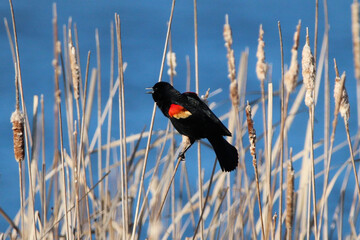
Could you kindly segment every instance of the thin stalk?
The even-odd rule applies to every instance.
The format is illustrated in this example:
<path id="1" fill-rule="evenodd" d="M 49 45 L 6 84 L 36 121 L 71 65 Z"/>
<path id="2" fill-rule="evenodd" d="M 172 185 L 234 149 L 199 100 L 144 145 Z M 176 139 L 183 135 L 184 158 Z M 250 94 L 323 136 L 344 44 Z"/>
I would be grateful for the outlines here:
<path id="1" fill-rule="evenodd" d="M 83 152 L 85 125 L 85 117 L 86 117 L 85 113 L 85 109 L 87 97 L 88 74 L 89 71 L 90 55 L 90 51 L 88 52 L 85 79 L 84 96 L 82 106 L 82 112 L 81 129 L 80 136 L 79 157 L 79 162 L 81 161 L 83 172 L 84 179 L 83 180 L 85 186 L 87 186 L 86 167 Z M 85 198 L 88 226 L 88 232 L 90 240 L 92 239 L 91 226 L 90 214 L 89 203 L 88 195 L 86 195 Z M 81 169 L 80 165 L 79 164 L 79 169 Z"/>
<path id="2" fill-rule="evenodd" d="M 316 198 L 315 179 L 315 174 L 314 151 L 314 142 L 313 144 L 314 136 L 314 115 L 315 107 L 313 104 L 309 109 L 309 113 L 311 126 L 311 130 L 310 152 L 311 164 L 312 162 L 311 171 L 311 183 L 312 193 L 313 199 L 312 197 L 313 203 L 313 209 L 314 225 L 315 235 L 315 239 L 318 239 L 317 222 L 317 215 Z"/>
<path id="3" fill-rule="evenodd" d="M 29 156 L 29 141 L 32 146 L 32 139 L 27 136 L 32 135 L 27 131 L 30 131 L 29 123 L 26 110 L 23 91 L 22 82 L 20 63 L 20 59 L 18 43 L 15 16 L 14 11 L 12 3 L 12 0 L 9 0 L 9 2 L 11 13 L 13 28 L 14 39 L 15 43 L 16 59 L 16 72 L 18 77 L 16 82 L 20 85 L 16 89 L 16 91 L 20 90 L 21 102 L 23 112 L 25 120 L 24 126 L 25 138 L 25 147 L 27 154 L 27 160 L 29 168 L 29 183 L 31 204 L 34 206 L 34 199 L 32 179 L 32 174 L 30 161 Z M 35 238 L 37 238 L 36 224 L 35 217 L 35 212 L 34 207 L 30 210 L 32 210 L 32 216 Z M 19 95 L 17 92 L 16 101 L 17 101 L 16 106 L 19 110 Z M 22 191 L 22 183 L 20 183 L 21 193 Z M 22 172 L 20 173 L 22 179 Z M 22 194 L 20 193 L 20 195 L 24 195 Z M 23 222 L 22 220 L 22 224 L 24 224 Z M 24 229 L 21 230 L 24 231 Z"/>
<path id="4" fill-rule="evenodd" d="M 268 87 L 268 109 L 267 128 L 268 136 L 267 143 L 267 154 L 268 158 L 266 160 L 266 176 L 268 184 L 266 187 L 268 188 L 268 199 L 269 203 L 268 206 L 267 221 L 266 228 L 265 239 L 269 239 L 271 219 L 273 206 L 273 196 L 271 192 L 271 177 L 272 155 L 272 133 L 273 111 L 273 84 L 269 82 Z"/>
<path id="5" fill-rule="evenodd" d="M 194 235 L 193 236 L 193 240 L 195 240 L 196 235 L 199 227 L 202 221 L 203 215 L 209 195 L 213 180 L 214 175 L 217 162 L 217 161 L 216 157 L 215 159 L 211 175 L 208 190 L 205 199 L 205 201 L 201 211 L 201 215 L 200 215 L 198 223 L 195 229 Z"/>
<path id="6" fill-rule="evenodd" d="M 20 203 L 21 209 L 20 213 L 21 219 L 21 237 L 24 238 L 25 236 L 25 229 L 24 216 L 25 212 L 24 203 L 24 191 L 23 180 L 22 161 L 20 161 L 18 162 L 19 168 L 19 178 L 20 196 Z"/>
<path id="7" fill-rule="evenodd" d="M 41 190 L 42 213 L 43 229 L 46 227 L 47 215 L 46 193 L 46 183 L 45 179 L 46 171 L 45 150 L 45 123 L 44 104 L 43 95 L 41 95 L 41 110 L 42 116 L 41 120 L 42 124 L 42 150 L 42 167 L 41 180 L 41 184 L 42 192 Z"/>
<path id="8" fill-rule="evenodd" d="M 199 94 L 199 80 L 198 59 L 198 32 L 197 11 L 197 0 L 194 0 L 194 39 L 195 59 L 195 79 L 196 93 Z M 201 166 L 201 145 L 199 140 L 198 142 L 198 176 L 199 196 L 199 214 L 202 215 L 203 197 L 202 179 Z M 200 239 L 203 239 L 204 234 L 203 223 L 202 219 L 200 217 Z"/>
<path id="9" fill-rule="evenodd" d="M 161 203 L 160 206 L 159 211 L 156 218 L 159 219 L 164 205 L 166 200 L 167 195 L 171 187 L 171 185 L 174 179 L 175 175 L 180 163 L 182 158 L 180 157 L 178 157 L 178 159 L 174 169 L 173 173 L 171 177 L 170 182 L 167 188 L 166 189 L 165 193 L 164 198 Z"/>
<path id="10" fill-rule="evenodd" d="M 285 117 L 284 110 L 284 63 L 283 48 L 282 35 L 280 21 L 278 21 L 279 37 L 280 41 L 281 61 L 281 91 L 281 118 L 280 139 L 280 184 L 279 182 L 280 190 L 279 211 L 279 239 L 281 239 L 282 233 L 282 223 L 283 193 L 283 154 L 284 148 L 283 150 L 284 132 Z"/>
<path id="11" fill-rule="evenodd" d="M 134 218 L 134 222 L 132 231 L 131 240 L 133 240 L 135 236 L 135 234 L 136 228 L 138 224 L 139 216 L 138 216 L 140 204 L 141 196 L 143 190 L 143 186 L 145 175 L 147 162 L 148 158 L 148 154 L 150 149 L 150 145 L 155 116 L 156 110 L 156 104 L 154 103 L 151 120 L 148 139 L 145 151 L 144 160 L 141 176 L 138 193 L 136 207 Z M 170 16 L 169 21 L 166 38 L 164 48 L 161 65 L 160 70 L 158 82 L 160 82 L 162 78 L 163 71 L 167 49 L 168 43 L 171 27 L 173 16 L 175 5 L 176 0 L 173 0 L 172 3 L 171 12 Z"/>
<path id="12" fill-rule="evenodd" d="M 329 151 L 328 152 L 329 147 L 329 143 L 330 121 L 330 93 L 329 70 L 329 59 L 328 34 L 329 30 L 328 17 L 327 0 L 324 0 L 323 3 L 324 11 L 325 31 L 324 36 L 325 34 L 326 48 L 325 56 L 324 73 L 324 168 L 326 170 Z M 321 208 L 324 208 L 324 223 L 323 238 L 328 240 L 328 205 L 326 200 Z M 318 235 L 318 240 L 320 237 L 322 224 L 322 217 L 321 215 L 319 220 Z M 325 175 L 324 180 L 325 182 Z"/>
<path id="13" fill-rule="evenodd" d="M 348 122 L 344 117 L 344 123 L 347 136 L 348 143 L 351 159 L 351 161 L 354 173 L 355 180 L 358 193 L 359 200 L 360 202 L 360 190 L 359 181 L 355 164 L 355 161 L 352 147 L 350 134 L 349 130 L 349 126 Z"/>
<path id="14" fill-rule="evenodd" d="M 109 102 L 110 105 L 108 115 L 107 133 L 107 137 L 106 158 L 105 163 L 106 172 L 109 171 L 110 159 L 110 146 L 111 136 L 112 116 L 112 108 L 113 98 L 109 98 Z M 110 36 L 111 34 L 110 41 L 110 77 L 109 96 L 111 96 L 111 91 L 113 86 L 114 74 L 114 28 L 113 23 L 111 23 L 110 28 Z M 105 180 L 105 203 L 108 203 L 109 197 L 108 192 L 108 188 L 109 182 L 107 177 Z"/>

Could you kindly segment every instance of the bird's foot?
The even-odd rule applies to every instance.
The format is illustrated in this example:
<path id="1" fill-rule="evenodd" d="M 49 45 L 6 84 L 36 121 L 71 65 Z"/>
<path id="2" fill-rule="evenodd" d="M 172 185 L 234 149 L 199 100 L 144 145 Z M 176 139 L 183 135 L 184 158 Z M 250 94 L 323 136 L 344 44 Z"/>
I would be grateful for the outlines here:
<path id="1" fill-rule="evenodd" d="M 185 152 L 180 152 L 178 156 L 178 159 L 179 157 L 181 161 L 185 161 Z"/>

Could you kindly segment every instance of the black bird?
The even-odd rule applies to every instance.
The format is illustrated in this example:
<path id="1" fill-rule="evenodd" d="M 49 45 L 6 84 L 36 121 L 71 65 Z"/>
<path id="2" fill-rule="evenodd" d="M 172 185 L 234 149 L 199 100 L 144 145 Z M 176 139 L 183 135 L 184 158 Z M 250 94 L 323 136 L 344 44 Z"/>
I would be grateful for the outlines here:
<path id="1" fill-rule="evenodd" d="M 230 132 L 222 123 L 203 101 L 199 98 L 197 94 L 192 92 L 187 92 L 181 93 L 174 88 L 167 82 L 158 82 L 152 87 L 148 93 L 152 93 L 152 96 L 157 105 L 166 117 L 170 119 L 176 130 L 181 134 L 190 138 L 190 145 L 178 156 L 184 158 L 184 155 L 188 148 L 197 140 L 203 138 L 207 138 L 213 147 L 219 162 L 221 169 L 228 172 L 234 170 L 238 164 L 238 153 L 235 147 L 228 143 L 222 136 L 231 136 Z"/>

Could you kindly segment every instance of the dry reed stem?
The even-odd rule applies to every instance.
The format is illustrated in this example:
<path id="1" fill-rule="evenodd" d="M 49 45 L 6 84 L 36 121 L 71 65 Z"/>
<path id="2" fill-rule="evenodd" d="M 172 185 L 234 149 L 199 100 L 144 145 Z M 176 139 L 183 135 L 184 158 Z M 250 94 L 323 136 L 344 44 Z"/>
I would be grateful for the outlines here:
<path id="1" fill-rule="evenodd" d="M 330 147 L 329 147 L 327 163 L 325 172 L 324 181 L 323 195 L 322 197 L 324 202 L 326 202 L 327 198 L 325 194 L 326 194 L 328 186 L 328 180 L 333 149 L 333 146 L 335 138 L 335 134 L 337 125 L 339 109 L 340 109 L 341 98 L 341 94 L 343 91 L 345 79 L 345 75 L 342 75 L 342 78 L 340 78 L 336 61 L 334 58 L 334 68 L 336 76 L 335 80 L 334 95 L 335 108 L 334 109 L 334 118 L 332 124 L 332 131 L 330 139 Z M 324 209 L 324 205 L 322 205 L 320 212 L 320 216 L 319 231 L 320 231 Z"/>
<path id="2" fill-rule="evenodd" d="M 284 148 L 283 150 L 284 134 L 285 117 L 284 104 L 284 62 L 283 47 L 282 34 L 280 21 L 278 21 L 279 39 L 280 44 L 281 60 L 281 118 L 280 139 L 280 160 L 279 158 L 280 164 L 280 190 L 279 211 L 279 238 L 281 238 L 282 230 L 282 225 L 283 197 L 283 154 Z"/>
<path id="3" fill-rule="evenodd" d="M 113 100 L 114 99 L 110 98 L 110 104 L 108 116 L 107 133 L 107 140 L 106 138 L 107 145 L 106 150 L 105 171 L 109 171 L 110 165 L 110 143 L 111 139 L 112 119 L 112 104 Z M 109 92 L 109 96 L 111 96 L 111 91 L 113 86 L 114 76 L 114 27 L 112 21 L 110 24 L 110 77 Z M 107 203 L 110 201 L 108 192 L 109 186 L 109 180 L 107 177 L 105 180 L 105 202 Z"/>
<path id="4" fill-rule="evenodd" d="M 122 54 L 121 31 L 120 19 L 119 15 L 116 15 L 116 24 L 117 40 L 118 54 L 119 76 L 120 80 L 119 89 L 119 110 L 120 117 L 119 115 L 120 123 L 120 137 L 122 140 L 122 146 L 120 149 L 122 153 L 121 159 L 123 168 L 122 173 L 123 171 L 122 180 L 124 192 L 123 199 L 124 205 L 124 212 L 125 230 L 126 234 L 125 237 L 128 238 L 128 230 L 130 223 L 129 215 L 128 198 L 128 185 L 127 178 L 128 180 L 127 153 L 127 149 L 126 126 L 125 105 L 124 76 L 123 59 Z"/>
<path id="5" fill-rule="evenodd" d="M 353 151 L 352 147 L 350 134 L 349 127 L 350 110 L 350 106 L 347 92 L 345 87 L 344 85 L 342 93 L 341 91 L 340 103 L 340 107 L 339 110 L 340 114 L 344 120 L 344 123 L 347 136 L 348 143 L 351 159 L 352 166 L 353 168 L 356 185 L 357 190 L 359 199 L 360 201 L 360 190 L 359 181 L 356 168 Z M 343 73 L 342 76 L 344 83 L 345 81 L 345 73 Z"/>
<path id="6" fill-rule="evenodd" d="M 13 31 L 15 46 L 16 58 L 16 62 L 14 62 L 15 69 L 15 73 L 16 77 L 15 76 L 16 98 L 16 109 L 19 110 L 20 108 L 20 101 L 19 94 L 20 92 L 21 99 L 22 111 L 24 115 L 24 131 L 25 147 L 27 154 L 27 161 L 29 168 L 28 167 L 29 174 L 29 178 L 30 198 L 32 206 L 34 206 L 33 190 L 32 175 L 29 154 L 29 142 L 32 147 L 32 138 L 27 136 L 31 136 L 29 122 L 27 116 L 26 106 L 25 106 L 23 89 L 22 84 L 22 79 L 20 63 L 20 58 L 19 51 L 17 34 L 15 16 L 13 7 L 12 0 L 9 0 L 9 2 L 11 13 L 13 27 Z M 35 238 L 37 238 L 37 233 L 35 221 L 35 212 L 34 208 L 30 209 L 32 214 L 33 228 Z M 20 178 L 20 193 L 24 187 L 21 186 L 22 182 Z M 21 171 L 20 167 L 23 165 L 20 164 L 19 169 Z M 21 177 L 22 179 L 22 172 Z"/>
<path id="7" fill-rule="evenodd" d="M 99 135 L 97 143 L 98 152 L 97 153 L 98 175 L 98 179 L 100 179 L 102 175 L 102 153 L 101 149 L 102 143 L 102 131 L 101 110 L 101 72 L 100 43 L 98 29 L 95 30 L 96 53 L 97 75 L 97 124 L 99 131 Z M 101 208 L 97 210 L 100 212 L 104 211 L 103 206 L 104 208 L 102 201 L 103 201 L 102 197 L 104 196 L 103 184 L 101 182 L 99 185 L 99 195 L 100 205 L 97 207 Z M 99 224 L 104 224 L 104 220 L 103 215 L 102 213 L 98 223 Z M 99 234 L 98 227 L 95 228 L 96 232 L 96 236 L 99 237 L 103 237 L 104 235 L 100 236 Z"/>
<path id="8" fill-rule="evenodd" d="M 215 159 L 212 171 L 210 178 L 210 182 L 209 185 L 205 199 L 204 203 L 200 212 L 200 215 L 199 220 L 195 229 L 195 231 L 193 235 L 193 240 L 195 240 L 195 238 L 197 234 L 199 226 L 203 223 L 203 216 L 205 209 L 206 205 L 208 201 L 210 191 L 213 181 L 213 179 L 217 162 L 217 161 L 216 157 Z M 201 235 L 202 239 L 203 237 L 203 232 Z"/>
<path id="9" fill-rule="evenodd" d="M 54 48 L 54 57 L 53 61 L 55 86 L 55 97 L 56 95 L 55 101 L 57 105 L 57 115 L 59 125 L 60 141 L 61 162 L 63 191 L 63 199 L 62 199 L 65 205 L 65 209 L 67 209 L 67 202 L 66 183 L 65 178 L 64 157 L 63 136 L 62 125 L 61 102 L 59 86 L 59 80 L 60 68 L 58 64 L 58 61 L 61 50 L 60 42 L 58 41 L 57 28 L 57 24 L 56 5 L 54 5 L 54 10 L 53 8 L 54 14 L 53 18 Z M 66 210 L 65 212 L 66 226 L 66 234 L 68 240 L 70 236 L 70 235 L 68 214 Z"/>
<path id="10" fill-rule="evenodd" d="M 314 130 L 314 111 L 315 107 L 314 105 L 315 99 L 314 94 L 316 71 L 315 61 L 311 52 L 309 40 L 308 27 L 306 30 L 306 42 L 302 52 L 302 71 L 303 81 L 306 88 L 305 100 L 305 104 L 309 107 L 309 118 L 311 125 L 310 153 L 311 163 L 312 163 L 311 172 L 311 180 L 313 200 L 314 218 L 315 238 L 318 239 L 317 228 L 317 217 L 316 202 L 315 179 L 314 156 L 313 138 Z"/>
<path id="11" fill-rule="evenodd" d="M 271 180 L 272 152 L 272 136 L 273 128 L 272 130 L 273 114 L 273 84 L 269 82 L 268 87 L 268 109 L 267 130 L 267 153 L 268 159 L 267 159 L 265 164 L 266 172 L 266 179 L 267 185 L 264 189 L 264 192 L 268 191 L 267 192 L 267 199 L 269 202 L 269 204 L 267 204 L 267 208 L 266 227 L 265 239 L 268 239 L 271 231 L 271 221 L 273 205 L 273 197 L 271 193 Z"/>
<path id="12" fill-rule="evenodd" d="M 253 122 L 251 114 L 251 108 L 249 104 L 250 103 L 247 103 L 246 110 L 247 122 L 249 138 L 250 146 L 250 153 L 252 156 L 253 160 L 253 164 L 255 175 L 257 191 L 257 195 L 259 207 L 260 217 L 261 221 L 262 235 L 263 239 L 265 239 L 265 231 L 263 221 L 260 192 L 259 179 L 257 164 L 256 151 L 256 132 L 254 128 Z"/>
<path id="13" fill-rule="evenodd" d="M 328 153 L 329 147 L 330 119 L 330 91 L 329 68 L 329 28 L 328 11 L 327 0 L 323 1 L 325 31 L 324 36 L 326 44 L 325 60 L 324 71 L 324 169 L 326 169 L 327 165 Z M 328 205 L 326 201 L 323 206 L 325 210 L 324 219 L 323 238 L 328 240 Z M 320 238 L 321 229 L 322 225 L 322 218 L 320 218 L 319 223 L 318 233 Z"/>
<path id="14" fill-rule="evenodd" d="M 135 236 L 135 234 L 136 228 L 138 224 L 139 216 L 138 216 L 140 204 L 141 196 L 143 190 L 143 186 L 146 168 L 148 158 L 148 154 L 150 149 L 150 145 L 153 127 L 154 125 L 154 121 L 156 110 L 156 104 L 154 103 L 151 120 L 148 140 L 146 146 L 144 158 L 144 161 L 142 169 L 137 200 L 134 217 L 134 222 L 131 236 L 131 240 L 133 240 Z M 175 4 L 176 0 L 173 0 L 171 10 L 167 32 L 164 48 L 162 59 L 159 76 L 158 82 L 160 82 L 162 78 L 163 69 L 164 67 L 165 57 L 167 50 L 168 43 L 171 27 L 173 16 Z"/>
<path id="15" fill-rule="evenodd" d="M 198 31 L 197 10 L 197 0 L 193 0 L 194 6 L 194 41 L 195 61 L 195 80 L 196 92 L 199 96 L 199 73 L 198 48 Z M 203 206 L 203 191 L 202 184 L 203 186 L 202 177 L 201 156 L 201 145 L 199 140 L 198 143 L 198 149 L 197 153 L 198 157 L 198 185 L 200 193 L 199 204 L 199 214 L 201 215 L 204 213 L 202 212 Z M 200 239 L 203 240 L 204 232 L 204 228 L 202 218 L 200 218 Z"/>
<path id="16" fill-rule="evenodd" d="M 268 148 L 267 140 L 266 117 L 265 93 L 265 89 L 264 84 L 266 77 L 267 69 L 267 65 L 265 61 L 265 43 L 263 39 L 264 32 L 262 28 L 262 25 L 260 25 L 258 43 L 257 51 L 256 56 L 258 60 L 257 59 L 256 68 L 256 72 L 257 76 L 260 81 L 261 92 L 262 110 L 263 119 L 264 141 L 264 153 L 265 161 L 268 162 L 268 155 L 267 146 Z"/>
<path id="17" fill-rule="evenodd" d="M 42 163 L 41 182 L 41 197 L 42 209 L 42 213 L 41 218 L 43 222 L 43 226 L 42 224 L 43 230 L 47 225 L 47 213 L 46 194 L 46 184 L 45 180 L 46 170 L 45 151 L 45 119 L 44 102 L 43 95 L 41 95 L 41 101 L 40 99 L 41 107 L 41 114 L 42 118 L 41 119 L 42 131 L 42 135 L 41 139 L 42 143 Z"/>

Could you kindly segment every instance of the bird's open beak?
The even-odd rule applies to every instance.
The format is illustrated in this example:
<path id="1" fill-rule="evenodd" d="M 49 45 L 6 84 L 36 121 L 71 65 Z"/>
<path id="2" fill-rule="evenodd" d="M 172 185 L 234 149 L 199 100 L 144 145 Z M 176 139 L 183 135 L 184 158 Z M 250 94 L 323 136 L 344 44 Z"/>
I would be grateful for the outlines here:
<path id="1" fill-rule="evenodd" d="M 146 88 L 147 92 L 145 93 L 149 94 L 153 94 L 154 92 L 152 87 Z"/>

